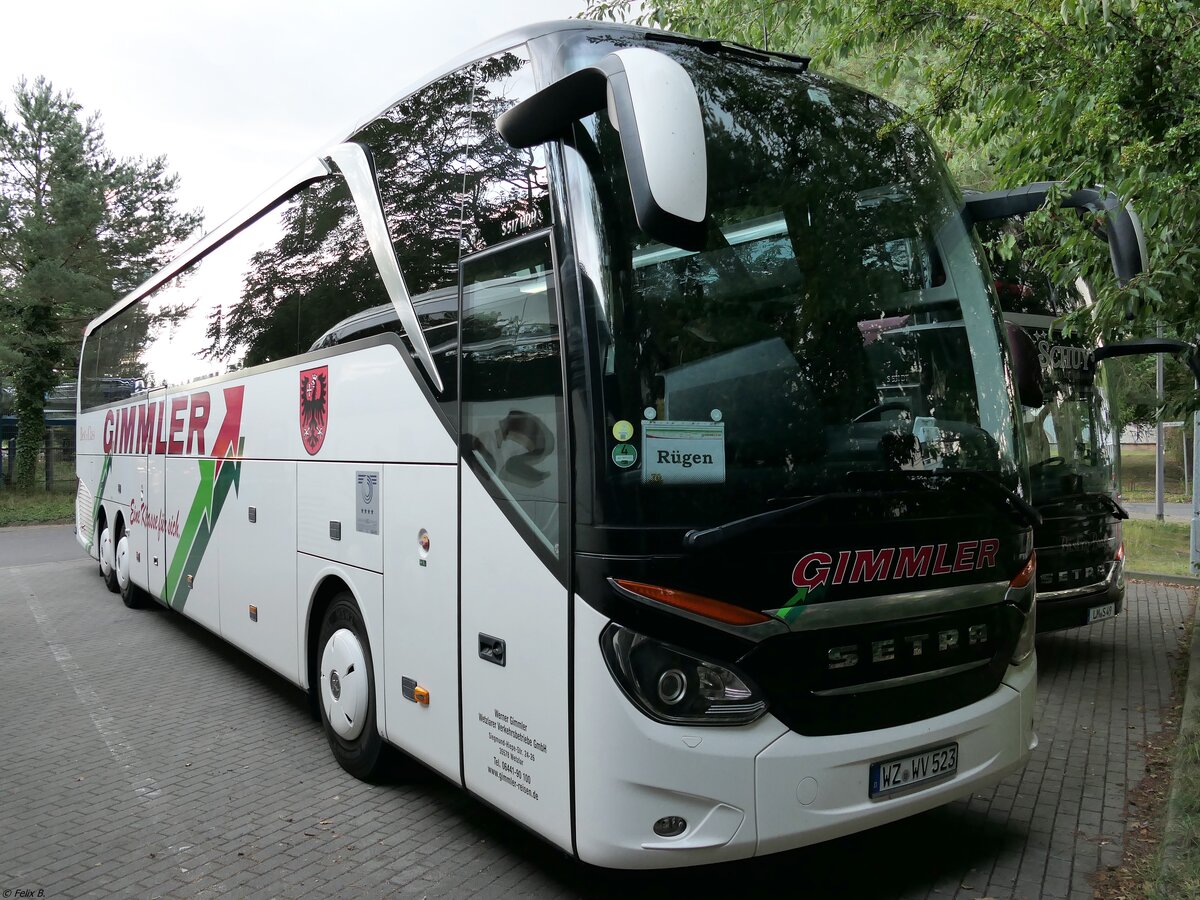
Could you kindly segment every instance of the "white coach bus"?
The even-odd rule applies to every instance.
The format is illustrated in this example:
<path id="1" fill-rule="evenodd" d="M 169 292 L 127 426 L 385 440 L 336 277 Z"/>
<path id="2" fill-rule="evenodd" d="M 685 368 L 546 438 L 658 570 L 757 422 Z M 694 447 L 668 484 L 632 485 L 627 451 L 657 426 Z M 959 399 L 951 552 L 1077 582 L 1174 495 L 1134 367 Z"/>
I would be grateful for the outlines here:
<path id="1" fill-rule="evenodd" d="M 668 867 L 735 859 L 798 847 L 910 815 L 968 794 L 1021 767 L 1035 744 L 1034 559 L 1016 400 L 995 297 L 964 203 L 927 138 L 884 101 L 808 71 L 804 59 L 627 27 L 568 22 L 514 32 L 461 59 L 356 129 L 89 325 L 79 369 L 78 535 L 111 587 L 132 607 L 151 598 L 202 624 L 314 695 L 335 757 L 352 774 L 370 779 L 398 748 L 581 860 L 609 867 Z"/>

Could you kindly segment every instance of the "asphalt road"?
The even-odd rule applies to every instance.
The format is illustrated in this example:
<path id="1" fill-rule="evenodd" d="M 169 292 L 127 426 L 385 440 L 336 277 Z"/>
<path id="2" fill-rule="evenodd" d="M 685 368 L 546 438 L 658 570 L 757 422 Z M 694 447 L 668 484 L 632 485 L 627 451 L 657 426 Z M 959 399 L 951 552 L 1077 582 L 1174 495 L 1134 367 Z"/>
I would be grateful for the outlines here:
<path id="1" fill-rule="evenodd" d="M 83 549 L 77 542 L 73 525 L 46 525 L 0 528 L 0 567 L 38 564 L 52 562 L 68 562 L 86 558 Z"/>
<path id="2" fill-rule="evenodd" d="M 824 844 L 754 861 L 681 871 L 616 874 L 579 865 L 411 761 L 380 786 L 358 782 L 338 768 L 301 692 L 200 627 L 164 609 L 129 610 L 105 587 L 66 527 L 0 533 L 0 737 L 0 889 L 45 890 L 45 897 L 377 896 L 688 897 L 778 896 L 783 885 L 808 897 L 917 898 L 1092 898 L 1090 876 L 1120 860 L 1127 821 L 1126 794 L 1145 774 L 1144 744 L 1161 730 L 1182 656 L 1177 641 L 1190 614 L 1191 591 L 1166 585 L 1134 583 L 1123 616 L 1093 626 L 1039 637 L 1038 746 L 1025 770 L 987 791 L 908 820 Z"/>
<path id="3" fill-rule="evenodd" d="M 1181 503 L 1164 503 L 1164 520 L 1175 523 L 1184 522 L 1191 522 L 1192 512 L 1191 504 Z M 1156 504 L 1152 502 L 1122 502 L 1132 518 L 1141 519 L 1156 519 Z"/>

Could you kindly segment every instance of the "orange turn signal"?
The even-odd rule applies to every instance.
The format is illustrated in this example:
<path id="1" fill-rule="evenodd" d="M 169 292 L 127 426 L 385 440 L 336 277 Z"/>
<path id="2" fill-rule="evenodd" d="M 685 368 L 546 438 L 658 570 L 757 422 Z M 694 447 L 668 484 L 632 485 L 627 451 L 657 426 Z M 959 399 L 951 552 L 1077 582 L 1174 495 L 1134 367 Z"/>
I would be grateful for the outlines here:
<path id="1" fill-rule="evenodd" d="M 646 598 L 726 624 L 740 626 L 753 625 L 771 621 L 770 617 L 758 612 L 692 593 L 636 582 L 619 579 L 612 579 L 616 584 L 626 590 Z"/>
<path id="2" fill-rule="evenodd" d="M 1036 570 L 1036 552 L 1031 552 L 1030 557 L 1022 568 L 1010 582 L 1010 588 L 1014 588 L 1018 589 L 1026 587 L 1034 577 Z"/>

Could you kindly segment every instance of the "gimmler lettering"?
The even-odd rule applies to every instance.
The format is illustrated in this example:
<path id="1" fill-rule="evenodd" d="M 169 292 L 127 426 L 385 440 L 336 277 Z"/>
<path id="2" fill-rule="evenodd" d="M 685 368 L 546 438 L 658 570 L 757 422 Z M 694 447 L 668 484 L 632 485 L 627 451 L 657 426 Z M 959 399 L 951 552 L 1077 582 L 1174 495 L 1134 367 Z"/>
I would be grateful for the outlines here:
<path id="1" fill-rule="evenodd" d="M 837 555 L 819 551 L 806 554 L 795 565 L 792 578 L 794 586 L 811 590 L 822 585 L 919 578 L 966 572 L 995 566 L 999 549 L 999 540 L 991 538 L 947 544 L 838 551 Z"/>
<path id="2" fill-rule="evenodd" d="M 143 402 L 107 411 L 102 429 L 103 449 L 106 454 L 137 454 L 206 455 L 205 432 L 211 412 L 211 399 L 208 390 L 185 395 L 179 395 L 167 399 Z"/>

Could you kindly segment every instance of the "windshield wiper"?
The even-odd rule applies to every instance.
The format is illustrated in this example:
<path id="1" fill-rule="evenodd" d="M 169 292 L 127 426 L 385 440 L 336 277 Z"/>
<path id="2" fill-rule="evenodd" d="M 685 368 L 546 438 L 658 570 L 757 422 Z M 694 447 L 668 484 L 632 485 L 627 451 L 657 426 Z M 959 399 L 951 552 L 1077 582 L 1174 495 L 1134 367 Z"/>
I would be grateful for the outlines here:
<path id="1" fill-rule="evenodd" d="M 718 544 L 742 534 L 754 531 L 829 500 L 881 496 L 883 492 L 830 492 L 811 496 L 801 501 L 781 508 L 758 513 L 706 529 L 692 529 L 685 534 L 683 542 L 685 549 L 700 549 Z"/>
<path id="2" fill-rule="evenodd" d="M 933 481 L 941 479 L 948 481 L 952 480 L 969 481 L 987 489 L 987 495 L 998 504 L 1017 512 L 1029 525 L 1036 527 L 1042 523 L 1042 515 L 1037 509 L 993 476 L 980 471 L 965 469 L 942 469 L 940 470 L 902 470 L 886 473 Z M 868 473 L 874 475 L 884 473 Z"/>
<path id="3" fill-rule="evenodd" d="M 1116 499 L 1106 492 L 1100 491 L 1080 491 L 1080 492 L 1059 498 L 1041 505 L 1043 509 L 1052 508 L 1066 505 L 1076 498 L 1084 497 L 1097 500 L 1111 512 L 1116 518 L 1124 520 L 1129 518 L 1129 513 Z"/>
<path id="4" fill-rule="evenodd" d="M 831 492 L 814 495 L 794 504 L 758 513 L 706 529 L 692 529 L 685 534 L 683 544 L 685 549 L 692 550 L 714 546 L 737 536 L 757 530 L 830 500 L 874 498 L 897 495 L 898 489 Z M 946 470 L 942 471 L 903 471 L 895 473 L 918 478 L 970 480 L 988 489 L 987 494 L 996 504 L 1018 513 L 1028 524 L 1034 526 L 1042 524 L 1042 516 L 1035 508 L 1000 482 L 987 474 L 971 470 Z M 847 473 L 853 475 L 878 475 L 883 473 Z"/>

